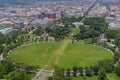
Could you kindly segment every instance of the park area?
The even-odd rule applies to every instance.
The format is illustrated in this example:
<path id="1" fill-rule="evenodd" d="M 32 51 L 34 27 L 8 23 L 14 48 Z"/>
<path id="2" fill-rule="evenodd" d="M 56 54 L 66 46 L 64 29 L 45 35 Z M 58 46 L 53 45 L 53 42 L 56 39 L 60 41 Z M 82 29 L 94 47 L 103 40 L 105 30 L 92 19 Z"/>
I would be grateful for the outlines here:
<path id="1" fill-rule="evenodd" d="M 15 49 L 8 55 L 8 59 L 12 59 L 14 62 L 27 64 L 31 66 L 37 66 L 43 69 L 49 69 L 47 70 L 54 69 L 55 66 L 57 66 L 61 68 L 70 69 L 74 66 L 88 67 L 91 66 L 95 65 L 100 61 L 106 59 L 112 59 L 113 56 L 112 56 L 111 52 L 110 52 L 103 48 L 93 45 L 88 44 L 74 43 L 74 44 L 67 42 L 48 42 L 44 43 L 40 43 L 28 45 L 19 47 Z"/>

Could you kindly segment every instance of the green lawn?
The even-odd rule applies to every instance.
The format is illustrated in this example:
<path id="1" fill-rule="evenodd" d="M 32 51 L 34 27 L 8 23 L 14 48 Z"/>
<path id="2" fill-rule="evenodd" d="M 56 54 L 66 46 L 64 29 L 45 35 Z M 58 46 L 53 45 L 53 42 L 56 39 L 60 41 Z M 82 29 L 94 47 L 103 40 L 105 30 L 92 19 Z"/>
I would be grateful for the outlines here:
<path id="1" fill-rule="evenodd" d="M 94 45 L 83 44 L 77 43 L 73 44 L 65 42 L 53 42 L 49 43 L 42 43 L 30 45 L 25 46 L 17 48 L 11 52 L 8 58 L 10 58 L 16 62 L 23 63 L 34 66 L 40 66 L 41 68 L 48 69 L 52 69 L 54 65 L 56 65 L 63 68 L 73 68 L 71 67 L 75 65 L 84 67 L 88 66 L 91 66 L 97 64 L 98 61 L 105 59 L 112 59 L 112 54 L 104 49 L 99 47 L 93 46 Z"/>
<path id="2" fill-rule="evenodd" d="M 72 68 L 73 65 L 85 67 L 94 65 L 98 63 L 98 61 L 106 59 L 112 59 L 112 54 L 104 49 L 96 46 L 85 44 L 76 43 L 74 44 L 69 44 L 64 52 L 64 55 L 61 56 L 58 66 L 61 67 L 68 68 Z"/>
<path id="3" fill-rule="evenodd" d="M 80 28 L 72 28 L 72 33 L 75 34 L 80 33 Z"/>
<path id="4" fill-rule="evenodd" d="M 59 43 L 53 43 L 55 42 L 51 43 L 42 43 L 30 45 L 24 46 L 16 49 L 11 52 L 8 58 L 10 58 L 16 62 L 23 63 L 34 66 L 45 67 L 43 66 L 49 62 L 47 61 L 49 61 L 53 58 L 54 54 L 53 54 L 58 48 L 59 50 L 59 47 L 63 44 Z"/>
<path id="5" fill-rule="evenodd" d="M 86 78 L 84 79 L 84 77 L 75 77 L 72 79 L 75 80 L 98 80 L 98 77 L 96 76 L 92 76 L 94 77 L 85 77 Z M 110 73 L 112 74 L 107 74 L 107 79 L 110 80 L 120 80 L 120 77 L 116 76 L 116 74 L 114 73 Z"/>
<path id="6" fill-rule="evenodd" d="M 68 39 L 72 39 L 72 34 L 74 34 L 74 35 L 80 32 L 80 28 L 71 28 L 71 33 L 65 38 Z"/>

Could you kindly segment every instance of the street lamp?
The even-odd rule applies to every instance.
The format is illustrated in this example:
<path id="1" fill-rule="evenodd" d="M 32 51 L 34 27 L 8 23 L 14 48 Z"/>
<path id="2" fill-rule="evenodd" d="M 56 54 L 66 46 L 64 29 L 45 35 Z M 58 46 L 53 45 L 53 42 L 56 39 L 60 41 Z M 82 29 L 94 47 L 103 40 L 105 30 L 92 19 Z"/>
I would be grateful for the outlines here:
<path id="1" fill-rule="evenodd" d="M 74 37 L 73 39 L 74 34 L 72 32 L 71 36 L 72 34 L 72 45 L 74 42 Z"/>
<path id="2" fill-rule="evenodd" d="M 12 44 L 12 36 L 10 34 L 10 38 Z"/>

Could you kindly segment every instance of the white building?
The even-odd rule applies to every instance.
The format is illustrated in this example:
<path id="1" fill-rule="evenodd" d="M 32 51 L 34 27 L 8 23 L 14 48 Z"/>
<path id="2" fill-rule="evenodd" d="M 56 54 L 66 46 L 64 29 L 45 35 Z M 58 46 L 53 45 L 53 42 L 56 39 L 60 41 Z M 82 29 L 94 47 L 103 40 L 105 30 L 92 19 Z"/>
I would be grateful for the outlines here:
<path id="1" fill-rule="evenodd" d="M 106 16 L 105 21 L 109 23 L 114 22 L 115 22 L 115 18 L 111 17 L 107 17 Z"/>
<path id="2" fill-rule="evenodd" d="M 109 25 L 109 29 L 116 30 L 120 30 L 120 23 L 118 22 L 114 23 L 110 23 Z"/>
<path id="3" fill-rule="evenodd" d="M 83 25 L 85 24 L 81 22 L 74 22 L 73 25 L 75 25 L 76 28 L 78 28 Z"/>

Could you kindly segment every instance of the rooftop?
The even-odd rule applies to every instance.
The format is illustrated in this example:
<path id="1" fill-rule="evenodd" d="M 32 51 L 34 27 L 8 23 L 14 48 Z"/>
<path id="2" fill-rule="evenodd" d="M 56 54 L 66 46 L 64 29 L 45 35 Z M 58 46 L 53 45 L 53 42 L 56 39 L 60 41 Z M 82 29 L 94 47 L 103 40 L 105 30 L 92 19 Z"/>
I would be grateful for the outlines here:
<path id="1" fill-rule="evenodd" d="M 7 28 L 4 28 L 0 29 L 0 32 L 4 33 L 5 32 L 8 30 L 14 29 L 11 27 Z"/>
<path id="2" fill-rule="evenodd" d="M 5 28 L 7 27 L 1 24 L 0 25 L 0 30 Z"/>

